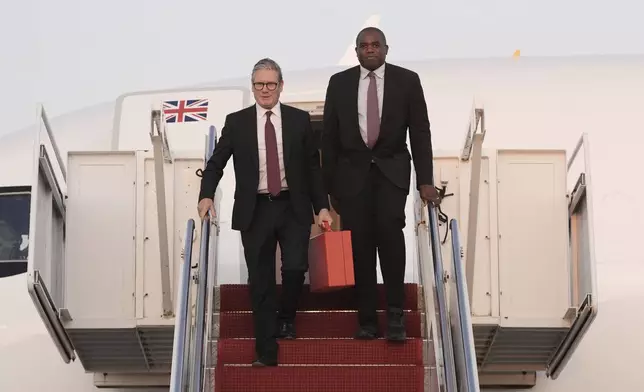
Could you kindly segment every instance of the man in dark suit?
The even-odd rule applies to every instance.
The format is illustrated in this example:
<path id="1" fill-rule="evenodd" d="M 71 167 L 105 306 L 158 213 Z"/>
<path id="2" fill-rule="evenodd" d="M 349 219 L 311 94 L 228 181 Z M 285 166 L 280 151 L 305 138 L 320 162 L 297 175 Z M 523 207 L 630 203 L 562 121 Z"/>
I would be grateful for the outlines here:
<path id="1" fill-rule="evenodd" d="M 198 208 L 201 219 L 205 219 L 209 211 L 214 214 L 213 197 L 229 158 L 233 157 L 236 182 L 232 220 L 232 229 L 240 231 L 248 271 L 252 305 L 257 359 L 253 362 L 254 366 L 277 366 L 278 345 L 275 337 L 295 338 L 294 320 L 308 265 L 308 248 L 314 211 L 320 223 L 333 221 L 329 213 L 328 195 L 324 187 L 317 145 L 308 113 L 280 103 L 279 98 L 284 85 L 280 67 L 271 59 L 262 59 L 255 65 L 252 75 L 252 85 L 256 104 L 227 116 L 217 145 L 203 172 Z M 279 243 L 282 256 L 282 295 L 278 316 L 275 277 L 277 243 Z"/>
<path id="2" fill-rule="evenodd" d="M 365 28 L 356 37 L 356 52 L 360 65 L 335 74 L 330 78 L 325 99 L 322 164 L 325 180 L 334 207 L 340 216 L 343 229 L 351 231 L 358 305 L 359 327 L 356 339 L 375 339 L 378 335 L 376 250 L 380 258 L 381 270 L 386 289 L 388 307 L 387 316 L 387 338 L 393 341 L 404 341 L 406 337 L 403 312 L 405 263 L 406 257 L 403 229 L 405 225 L 405 206 L 410 187 L 411 161 L 413 157 L 420 195 L 425 202 L 439 203 L 438 192 L 433 185 L 432 145 L 427 109 L 419 76 L 414 72 L 385 62 L 388 48 L 383 32 L 376 28 Z M 410 138 L 412 156 L 407 149 L 407 129 Z"/>

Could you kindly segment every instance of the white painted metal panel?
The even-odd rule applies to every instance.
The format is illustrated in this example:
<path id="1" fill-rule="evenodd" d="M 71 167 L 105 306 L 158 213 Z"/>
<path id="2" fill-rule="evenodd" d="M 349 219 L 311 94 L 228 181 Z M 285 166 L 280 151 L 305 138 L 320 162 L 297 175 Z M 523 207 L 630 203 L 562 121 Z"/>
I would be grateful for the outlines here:
<path id="1" fill-rule="evenodd" d="M 196 208 L 200 183 L 200 179 L 196 174 L 196 170 L 203 166 L 203 158 L 200 153 L 176 155 L 173 164 L 166 164 L 166 208 L 168 212 L 168 231 L 170 255 L 171 298 L 176 298 L 175 288 L 181 267 L 186 223 L 190 219 L 200 222 Z M 157 319 L 162 317 L 161 274 L 159 259 L 159 242 L 156 190 L 156 184 L 154 180 L 154 161 L 150 155 L 140 161 L 145 178 L 142 191 L 143 199 L 142 206 L 144 211 L 142 223 L 145 241 L 138 244 L 142 249 L 141 279 L 142 307 L 142 317 L 149 319 Z M 194 246 L 192 256 L 194 265 L 199 259 L 199 246 Z M 196 229 L 193 244 L 198 244 L 201 235 L 200 231 Z"/>
<path id="2" fill-rule="evenodd" d="M 492 287 L 498 280 L 497 258 L 492 256 L 491 238 L 493 238 L 491 225 L 490 178 L 491 171 L 496 171 L 494 165 L 486 155 L 481 158 L 481 169 L 479 191 L 478 218 L 476 234 L 477 240 L 476 244 L 473 287 L 468 288 L 472 291 L 472 301 L 471 308 L 473 316 L 487 317 L 498 316 L 498 312 L 494 313 L 493 309 L 498 311 L 498 306 L 493 306 L 493 302 L 498 302 L 498 295 Z M 471 163 L 467 162 L 460 162 L 460 171 L 459 175 L 460 185 L 458 196 L 461 212 L 457 218 L 460 229 L 461 245 L 464 251 L 464 258 L 468 251 L 467 246 L 469 228 L 469 203 L 471 195 L 470 187 Z M 448 192 L 453 192 L 453 188 L 448 188 Z"/>
<path id="3" fill-rule="evenodd" d="M 539 327 L 553 326 L 567 326 L 563 318 L 569 305 L 568 251 L 567 236 L 566 160 L 565 151 L 549 150 L 499 150 L 497 163 L 498 183 L 498 199 L 500 312 L 503 325 Z"/>
<path id="4" fill-rule="evenodd" d="M 68 309 L 74 321 L 106 319 L 118 322 L 135 319 L 135 286 L 136 270 L 135 266 L 136 218 L 136 156 L 134 152 L 105 152 L 79 153 L 69 152 L 69 177 L 67 235 L 66 278 L 65 290 Z"/>
<path id="5" fill-rule="evenodd" d="M 209 126 L 214 125 L 217 129 L 221 130 L 227 115 L 240 109 L 250 104 L 250 92 L 248 88 L 240 87 L 231 87 L 219 88 L 212 87 L 208 88 L 200 88 L 169 90 L 161 90 L 125 95 L 118 99 L 115 112 L 113 133 L 112 148 L 119 150 L 146 150 L 152 147 L 149 136 L 151 109 L 161 109 L 164 101 L 199 100 L 207 100 L 206 117 L 203 121 L 182 121 L 168 122 L 167 127 L 168 140 L 171 151 L 203 151 L 204 139 L 208 133 Z"/>
<path id="6" fill-rule="evenodd" d="M 474 282 L 472 289 L 473 296 L 472 315 L 476 317 L 487 317 L 498 316 L 498 290 L 494 290 L 497 284 L 498 278 L 497 257 L 492 252 L 492 222 L 490 218 L 492 210 L 496 203 L 491 203 L 489 178 L 496 172 L 494 164 L 487 155 L 482 158 L 480 186 L 479 215 L 477 227 L 477 239 Z M 440 152 L 434 160 L 434 175 L 436 186 L 441 187 L 446 184 L 446 194 L 451 195 L 444 198 L 440 206 L 441 211 L 446 214 L 449 219 L 457 219 L 461 228 L 461 244 L 466 255 L 467 251 L 468 218 L 470 194 L 470 183 L 471 167 L 470 162 L 460 160 L 457 155 L 458 152 Z M 450 255 L 451 249 L 449 235 L 442 247 L 442 252 Z M 439 229 L 442 242 L 445 238 L 446 223 L 441 223 Z M 451 259 L 447 258 L 443 262 L 453 270 Z"/>
<path id="7" fill-rule="evenodd" d="M 157 204 L 157 183 L 155 179 L 155 163 L 151 154 L 142 154 L 147 156 L 139 161 L 139 170 L 144 173 L 143 183 L 138 185 L 143 188 L 140 205 L 143 210 L 143 219 L 140 223 L 143 231 L 143 241 L 138 241 L 136 245 L 143 249 L 142 253 L 143 259 L 139 284 L 142 284 L 142 315 L 144 319 L 163 318 L 162 293 L 162 275 L 160 258 L 159 235 L 159 225 Z M 174 164 L 164 163 L 166 206 L 167 216 L 168 246 L 169 254 L 173 255 L 173 246 L 174 220 L 172 214 L 174 203 Z M 170 283 L 170 298 L 175 299 L 174 287 L 179 273 L 179 265 L 174 258 L 170 257 L 169 263 Z M 185 219 L 181 225 L 185 232 Z M 177 305 L 173 303 L 173 308 Z"/>
<path id="8" fill-rule="evenodd" d="M 40 127 L 36 131 L 33 155 L 33 173 L 31 185 L 28 264 L 28 291 L 41 318 L 49 334 L 66 364 L 75 359 L 74 347 L 61 322 L 60 310 L 65 304 L 65 226 L 66 210 L 64 193 L 66 189 L 65 182 L 66 172 L 44 110 L 41 106 L 39 112 Z"/>

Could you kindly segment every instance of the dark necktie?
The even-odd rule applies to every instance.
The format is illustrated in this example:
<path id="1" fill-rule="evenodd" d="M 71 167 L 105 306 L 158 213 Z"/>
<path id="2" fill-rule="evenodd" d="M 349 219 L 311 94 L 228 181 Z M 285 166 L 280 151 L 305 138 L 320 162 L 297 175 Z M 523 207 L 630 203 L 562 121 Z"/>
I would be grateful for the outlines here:
<path id="1" fill-rule="evenodd" d="M 265 134 L 266 156 L 267 188 L 270 194 L 277 197 L 281 190 L 281 179 L 279 162 L 276 133 L 274 126 L 270 120 L 271 113 L 273 112 L 269 111 L 266 113 Z"/>
<path id="2" fill-rule="evenodd" d="M 378 139 L 380 128 L 379 106 L 378 101 L 376 76 L 372 71 L 367 75 L 370 79 L 367 95 L 367 144 L 369 148 L 373 148 Z"/>

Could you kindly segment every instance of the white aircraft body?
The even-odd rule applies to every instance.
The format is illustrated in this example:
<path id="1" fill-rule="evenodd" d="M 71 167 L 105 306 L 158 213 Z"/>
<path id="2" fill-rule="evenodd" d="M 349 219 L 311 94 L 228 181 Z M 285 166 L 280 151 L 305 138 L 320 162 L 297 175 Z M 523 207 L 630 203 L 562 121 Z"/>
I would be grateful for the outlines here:
<path id="1" fill-rule="evenodd" d="M 644 346 L 639 305 L 644 295 L 644 259 L 638 251 L 631 251 L 643 236 L 644 211 L 641 202 L 644 189 L 639 180 L 640 153 L 644 144 L 642 118 L 644 99 L 644 55 L 627 56 L 589 56 L 534 58 L 465 59 L 395 62 L 418 73 L 421 77 L 430 116 L 433 146 L 437 150 L 460 150 L 473 105 L 484 107 L 487 130 L 484 148 L 567 149 L 569 155 L 582 133 L 587 133 L 590 144 L 594 199 L 595 245 L 599 307 L 598 316 L 558 379 L 552 381 L 540 373 L 534 391 L 542 392 L 576 391 L 602 392 L 607 390 L 634 391 L 641 389 L 639 365 Z M 80 363 L 64 364 L 27 292 L 27 273 L 0 279 L 0 391 L 7 392 L 51 390 L 55 391 L 84 392 L 94 389 L 93 375 L 84 372 Z M 122 120 L 119 113 L 125 103 L 135 104 L 136 98 L 150 93 L 143 92 L 123 95 L 114 102 L 104 103 L 50 119 L 50 124 L 64 161 L 68 151 L 108 151 L 114 148 L 115 132 Z M 0 137 L 0 187 L 15 187 L 14 191 L 30 186 L 34 170 L 34 145 L 37 132 L 42 132 L 43 124 Z M 285 72 L 285 86 L 281 101 L 287 103 L 323 103 L 328 77 L 349 65 L 344 58 L 342 66 Z M 222 223 L 219 282 L 246 283 L 238 234 L 229 229 L 231 195 L 227 187 L 222 197 L 221 219 Z M 24 211 L 18 199 L 12 207 L 0 206 L 1 214 L 10 214 L 20 241 L 19 252 L 27 252 L 29 211 Z M 175 89 L 176 92 L 227 86 L 249 88 L 249 74 L 240 78 Z M 418 273 L 413 253 L 409 252 L 407 280 L 414 281 Z M 119 143 L 137 144 L 135 136 L 120 134 Z M 231 185 L 232 170 L 229 164 L 223 188 Z M 410 197 L 407 220 L 413 223 L 413 202 Z M 223 104 L 217 115 L 220 124 L 228 110 Z M 412 246 L 413 229 L 407 223 L 408 246 Z M 0 260 L 0 268 L 8 269 L 8 264 Z M 180 140 L 169 134 L 170 142 Z"/>

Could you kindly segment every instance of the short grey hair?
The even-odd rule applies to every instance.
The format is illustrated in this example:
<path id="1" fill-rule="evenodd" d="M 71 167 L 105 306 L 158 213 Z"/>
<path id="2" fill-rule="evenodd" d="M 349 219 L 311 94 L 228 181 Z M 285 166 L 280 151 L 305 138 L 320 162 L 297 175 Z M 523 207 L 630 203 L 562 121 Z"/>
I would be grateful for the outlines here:
<path id="1" fill-rule="evenodd" d="M 277 72 L 278 76 L 278 82 L 282 82 L 283 78 L 281 69 L 279 65 L 273 60 L 269 58 L 263 58 L 256 63 L 253 68 L 251 76 L 251 81 L 254 81 L 254 76 L 255 72 L 262 69 L 269 70 L 273 70 Z"/>

